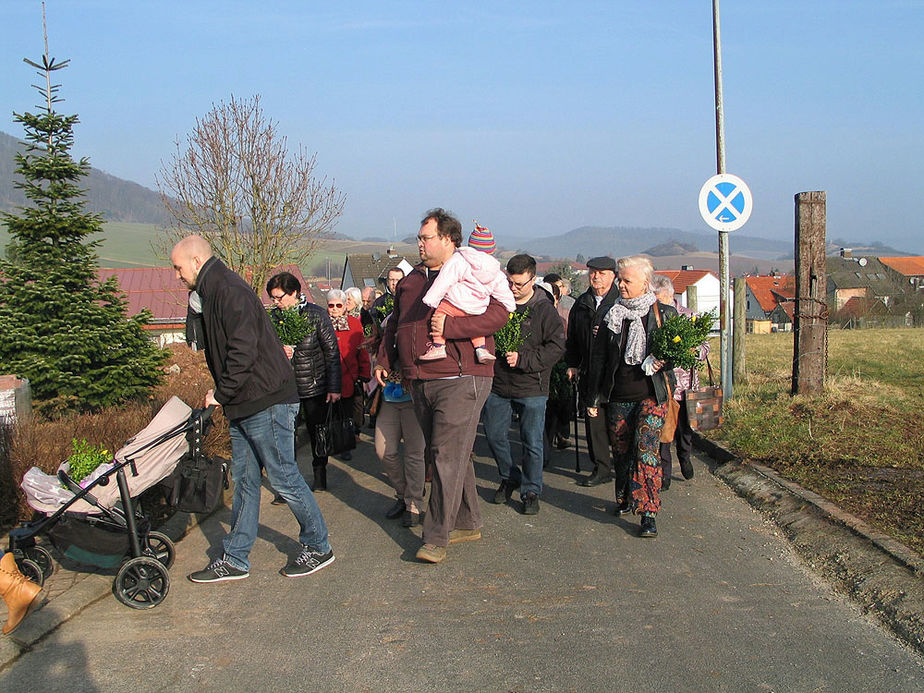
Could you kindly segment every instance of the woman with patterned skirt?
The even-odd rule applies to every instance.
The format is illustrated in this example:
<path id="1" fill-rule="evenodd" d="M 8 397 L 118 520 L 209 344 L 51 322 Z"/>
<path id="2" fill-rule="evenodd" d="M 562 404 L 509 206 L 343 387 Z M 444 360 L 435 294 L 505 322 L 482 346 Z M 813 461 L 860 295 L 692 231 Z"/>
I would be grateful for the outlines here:
<path id="1" fill-rule="evenodd" d="M 650 260 L 642 256 L 620 258 L 617 264 L 617 280 L 620 296 L 594 331 L 590 360 L 587 416 L 605 416 L 616 469 L 615 480 L 617 515 L 633 513 L 641 516 L 640 537 L 657 537 L 655 517 L 660 509 L 661 467 L 659 454 L 660 432 L 674 386 L 674 376 L 670 365 L 651 356 L 651 335 L 663 321 L 677 312 L 673 307 L 659 303 L 650 286 L 653 270 Z"/>

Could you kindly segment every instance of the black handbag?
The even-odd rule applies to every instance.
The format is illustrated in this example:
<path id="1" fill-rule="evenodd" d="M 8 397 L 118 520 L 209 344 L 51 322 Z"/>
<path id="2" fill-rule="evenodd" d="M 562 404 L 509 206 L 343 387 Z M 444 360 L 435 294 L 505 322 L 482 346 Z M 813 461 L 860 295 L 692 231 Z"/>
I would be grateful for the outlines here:
<path id="1" fill-rule="evenodd" d="M 225 460 L 208 458 L 203 452 L 203 442 L 210 424 L 208 416 L 198 418 L 186 434 L 189 449 L 183 456 L 172 473 L 160 482 L 170 505 L 180 511 L 192 513 L 204 513 L 213 511 L 222 499 L 224 490 L 229 488 L 229 465 Z"/>
<path id="2" fill-rule="evenodd" d="M 356 430 L 353 419 L 342 411 L 342 407 L 338 405 L 336 415 L 332 401 L 328 406 L 327 416 L 325 422 L 316 424 L 313 442 L 313 457 L 325 457 L 339 454 L 356 448 Z"/>
<path id="3" fill-rule="evenodd" d="M 695 431 L 706 431 L 714 429 L 721 425 L 723 421 L 722 407 L 723 397 L 722 387 L 714 385 L 713 372 L 707 356 L 706 360 L 709 376 L 710 386 L 685 391 L 685 404 L 691 429 Z"/>
<path id="4" fill-rule="evenodd" d="M 211 512 L 217 507 L 222 498 L 223 490 L 229 488 L 227 463 L 221 460 L 213 460 L 203 456 L 197 457 L 188 454 L 182 459 L 173 473 L 160 483 L 167 488 L 168 502 L 179 511 L 193 513 Z"/>

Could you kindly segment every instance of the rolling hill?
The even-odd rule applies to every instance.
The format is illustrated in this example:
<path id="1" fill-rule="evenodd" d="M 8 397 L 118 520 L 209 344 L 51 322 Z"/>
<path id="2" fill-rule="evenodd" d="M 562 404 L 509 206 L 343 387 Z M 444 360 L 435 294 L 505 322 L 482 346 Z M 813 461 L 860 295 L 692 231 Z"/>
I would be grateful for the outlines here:
<path id="1" fill-rule="evenodd" d="M 133 182 L 118 178 L 92 167 L 90 173 L 82 184 L 86 189 L 89 210 L 102 214 L 106 221 L 166 225 L 170 220 L 158 193 Z M 14 186 L 15 154 L 23 150 L 24 144 L 13 136 L 0 132 L 0 211 L 12 212 L 16 207 L 26 206 L 24 194 Z"/>

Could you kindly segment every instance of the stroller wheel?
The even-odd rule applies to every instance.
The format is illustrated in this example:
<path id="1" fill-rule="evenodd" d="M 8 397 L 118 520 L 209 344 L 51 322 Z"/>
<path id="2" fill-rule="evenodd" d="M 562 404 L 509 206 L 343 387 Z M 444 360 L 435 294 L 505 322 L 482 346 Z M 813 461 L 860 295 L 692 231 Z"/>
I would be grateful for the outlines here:
<path id="1" fill-rule="evenodd" d="M 51 554 L 48 550 L 41 546 L 37 545 L 24 549 L 24 553 L 27 558 L 35 562 L 39 567 L 42 573 L 44 581 L 48 579 L 54 571 L 54 567 Z"/>
<path id="2" fill-rule="evenodd" d="M 141 556 L 126 561 L 120 568 L 113 584 L 113 593 L 120 602 L 134 609 L 148 609 L 158 606 L 165 598 L 169 589 L 169 575 L 167 569 L 156 559 L 146 556 Z"/>
<path id="3" fill-rule="evenodd" d="M 154 558 L 169 570 L 173 565 L 175 558 L 175 548 L 173 543 L 165 534 L 155 531 L 148 532 L 148 542 L 147 546 L 143 551 L 144 555 Z"/>
<path id="4" fill-rule="evenodd" d="M 16 562 L 19 571 L 29 580 L 41 586 L 44 584 L 44 576 L 40 566 L 37 562 L 29 558 L 23 558 Z"/>

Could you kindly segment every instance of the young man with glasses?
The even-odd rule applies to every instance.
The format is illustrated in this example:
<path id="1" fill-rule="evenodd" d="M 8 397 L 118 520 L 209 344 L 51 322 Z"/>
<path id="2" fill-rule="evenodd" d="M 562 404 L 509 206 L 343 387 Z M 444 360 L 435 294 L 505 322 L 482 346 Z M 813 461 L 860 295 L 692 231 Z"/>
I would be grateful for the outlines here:
<path id="1" fill-rule="evenodd" d="M 437 564 L 445 558 L 447 545 L 480 539 L 482 526 L 471 454 L 481 409 L 491 389 L 494 366 L 477 361 L 469 340 L 474 336 L 487 335 L 487 348 L 494 351 L 493 334 L 507 322 L 508 310 L 493 297 L 482 314 L 451 317 L 439 314 L 423 302 L 423 297 L 462 242 L 461 223 L 443 209 L 433 209 L 424 216 L 418 237 L 418 246 L 421 262 L 397 285 L 392 315 L 386 323 L 375 369 L 375 377 L 383 388 L 390 370 L 400 368 L 403 381 L 409 389 L 427 446 L 433 452 L 431 493 L 423 525 L 423 544 L 417 552 L 418 560 Z M 445 336 L 447 358 L 427 361 L 421 359 L 433 336 Z"/>
<path id="2" fill-rule="evenodd" d="M 482 416 L 486 437 L 500 474 L 500 485 L 493 497 L 493 502 L 499 504 L 510 500 L 513 491 L 519 489 L 522 503 L 521 512 L 526 515 L 538 514 L 542 483 L 544 452 L 543 441 L 546 403 L 548 398 L 551 370 L 565 351 L 565 338 L 563 324 L 546 292 L 535 288 L 536 260 L 528 255 L 519 253 L 507 262 L 507 271 L 516 305 L 516 313 L 521 314 L 520 334 L 526 336 L 523 344 L 516 350 L 500 355 L 494 366 L 494 378 L 491 392 L 484 406 Z M 519 415 L 520 436 L 524 450 L 520 464 L 512 459 L 509 437 L 510 421 L 513 410 Z"/>

